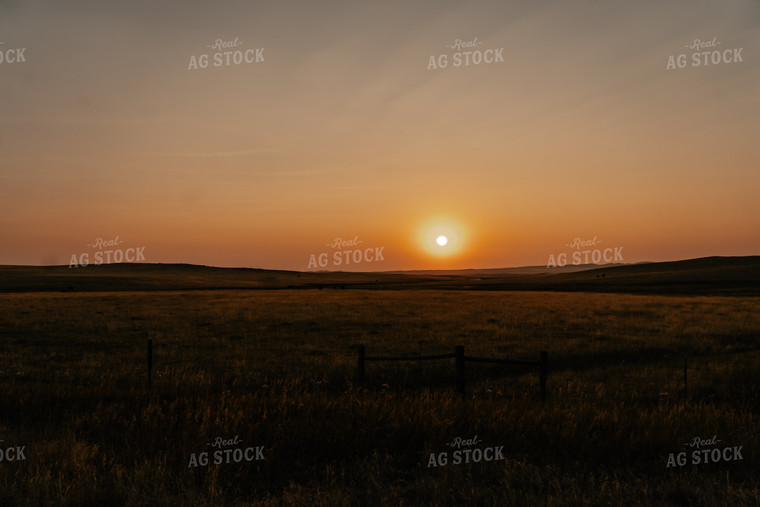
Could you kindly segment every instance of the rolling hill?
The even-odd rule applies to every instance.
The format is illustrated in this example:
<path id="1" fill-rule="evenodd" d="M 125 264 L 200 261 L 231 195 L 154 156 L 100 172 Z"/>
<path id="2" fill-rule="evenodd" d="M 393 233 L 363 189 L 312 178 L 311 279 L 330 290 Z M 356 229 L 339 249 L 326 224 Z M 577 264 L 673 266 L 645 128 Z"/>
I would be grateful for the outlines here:
<path id="1" fill-rule="evenodd" d="M 415 289 L 529 291 L 577 291 L 673 294 L 760 295 L 760 256 L 740 257 L 710 257 L 679 261 L 607 266 L 576 271 L 566 270 L 557 272 L 527 268 L 446 272 L 306 272 L 236 268 L 222 268 L 184 264 L 108 264 L 71 269 L 66 266 L 0 266 L 0 292 L 103 292 L 126 291 L 306 289 L 366 289 L 389 290 Z"/>

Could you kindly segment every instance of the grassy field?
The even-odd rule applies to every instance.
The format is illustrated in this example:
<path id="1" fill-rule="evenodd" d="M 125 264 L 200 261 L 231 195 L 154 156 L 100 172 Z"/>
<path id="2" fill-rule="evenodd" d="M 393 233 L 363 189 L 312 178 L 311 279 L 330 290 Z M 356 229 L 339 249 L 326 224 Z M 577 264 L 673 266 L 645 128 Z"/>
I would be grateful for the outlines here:
<path id="1" fill-rule="evenodd" d="M 21 293 L 0 295 L 0 446 L 25 446 L 26 460 L 0 463 L 0 504 L 5 505 L 603 505 L 760 505 L 760 418 L 760 297 L 670 296 L 586 293 L 429 290 L 310 290 Z M 541 350 L 549 351 L 549 399 L 539 401 L 537 369 L 467 363 L 467 395 L 454 393 L 454 360 L 419 363 L 368 363 L 365 387 L 355 386 L 356 346 L 365 343 L 369 355 L 444 354 L 463 344 L 467 355 L 535 359 Z M 717 436 L 723 447 L 742 446 L 740 461 L 666 467 L 669 454 L 689 450 L 683 443 Z M 427 466 L 455 437 L 475 438 L 485 446 L 503 447 L 503 461 Z M 206 443 L 236 437 L 243 443 L 233 447 L 264 446 L 265 460 L 193 467 L 190 457 L 211 449 Z M 147 340 L 153 340 L 153 383 L 147 390 Z M 684 395 L 684 359 L 689 377 Z"/>

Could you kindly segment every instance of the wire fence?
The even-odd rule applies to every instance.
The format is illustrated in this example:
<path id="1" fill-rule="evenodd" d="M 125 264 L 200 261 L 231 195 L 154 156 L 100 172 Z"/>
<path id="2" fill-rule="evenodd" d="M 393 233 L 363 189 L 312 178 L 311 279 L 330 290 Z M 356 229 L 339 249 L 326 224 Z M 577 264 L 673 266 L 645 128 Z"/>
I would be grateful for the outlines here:
<path id="1" fill-rule="evenodd" d="M 754 349 L 697 354 L 672 354 L 656 359 L 638 360 L 635 356 L 619 361 L 606 359 L 579 365 L 560 355 L 549 364 L 547 352 L 535 355 L 536 359 L 512 359 L 485 356 L 480 353 L 465 356 L 463 345 L 450 352 L 413 355 L 367 355 L 364 345 L 319 348 L 287 347 L 259 347 L 242 352 L 233 346 L 186 346 L 149 339 L 139 346 L 87 351 L 78 354 L 58 352 L 42 357 L 31 354 L 17 354 L 0 365 L 0 382 L 14 384 L 43 384 L 97 386 L 113 386 L 138 389 L 151 388 L 217 387 L 242 390 L 285 383 L 297 383 L 304 388 L 332 386 L 338 389 L 357 387 L 406 390 L 455 388 L 459 394 L 465 393 L 465 377 L 469 393 L 480 396 L 531 397 L 540 392 L 540 398 L 573 400 L 607 398 L 643 399 L 664 401 L 729 397 L 737 394 L 756 395 L 760 381 L 760 349 Z M 366 362 L 386 362 L 382 365 L 366 369 Z"/>

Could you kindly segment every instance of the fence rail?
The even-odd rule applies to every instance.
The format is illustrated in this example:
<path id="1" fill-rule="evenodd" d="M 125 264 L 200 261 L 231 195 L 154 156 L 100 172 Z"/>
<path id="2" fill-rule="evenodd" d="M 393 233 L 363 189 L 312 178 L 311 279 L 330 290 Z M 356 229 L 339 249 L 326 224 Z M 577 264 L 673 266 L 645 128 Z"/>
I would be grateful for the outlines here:
<path id="1" fill-rule="evenodd" d="M 465 363 L 469 362 L 538 367 L 539 371 L 540 396 L 542 401 L 546 399 L 546 385 L 548 373 L 548 355 L 547 351 L 542 351 L 538 360 L 495 358 L 488 358 L 469 356 L 464 355 L 464 346 L 456 346 L 453 354 L 413 356 L 366 356 L 366 345 L 358 345 L 357 350 L 357 364 L 356 383 L 360 386 L 364 384 L 365 376 L 365 361 L 421 361 L 434 360 L 455 359 L 456 371 L 456 389 L 461 395 L 465 395 Z"/>
<path id="2" fill-rule="evenodd" d="M 538 360 L 467 356 L 464 352 L 464 346 L 457 346 L 453 353 L 432 355 L 404 356 L 366 356 L 366 345 L 359 345 L 356 351 L 357 355 L 356 384 L 360 386 L 364 384 L 366 361 L 429 361 L 455 359 L 456 373 L 456 391 L 465 394 L 465 362 L 538 367 L 540 395 L 542 400 L 546 400 L 547 392 L 546 386 L 548 375 L 548 353 L 542 350 Z M 679 385 L 670 385 L 669 392 L 676 393 L 684 400 L 694 395 L 695 390 L 704 384 L 704 372 L 712 372 L 711 361 L 724 360 L 744 354 L 760 352 L 760 348 L 718 354 L 707 358 L 684 355 L 674 358 L 671 363 L 660 365 L 660 370 L 673 372 L 666 375 L 667 384 L 673 381 Z M 155 351 L 153 340 L 149 339 L 147 343 L 147 370 L 143 381 L 147 380 L 147 388 L 152 389 L 155 365 L 154 357 Z M 576 379 L 576 374 L 571 368 L 568 372 L 560 365 L 553 373 L 554 385 L 562 391 L 563 379 Z M 349 361 L 354 352 L 350 349 L 324 349 L 319 352 L 328 355 L 342 355 Z M 617 378 L 621 377 L 635 379 L 635 389 L 649 388 L 640 384 L 641 374 L 631 375 L 621 371 L 615 374 Z M 290 353 L 295 354 L 304 352 L 298 349 L 261 349 L 259 350 L 285 354 Z M 185 360 L 162 360 L 160 364 L 182 364 Z M 661 397 L 669 393 L 658 391 Z M 621 366 L 636 367 L 630 364 Z M 706 366 L 699 365 L 706 362 Z"/>

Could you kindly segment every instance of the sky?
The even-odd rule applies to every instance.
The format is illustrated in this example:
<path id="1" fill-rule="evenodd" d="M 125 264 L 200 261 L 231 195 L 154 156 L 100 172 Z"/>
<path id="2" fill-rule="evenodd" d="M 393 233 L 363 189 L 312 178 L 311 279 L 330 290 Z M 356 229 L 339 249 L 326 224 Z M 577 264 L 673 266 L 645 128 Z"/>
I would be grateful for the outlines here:
<path id="1" fill-rule="evenodd" d="M 597 244 L 589 249 L 619 248 L 624 262 L 679 260 L 708 255 L 760 255 L 760 146 L 756 140 L 760 127 L 760 2 L 754 0 L 520 1 L 178 1 L 148 2 L 0 0 L 0 167 L 0 264 L 69 265 L 86 253 L 93 264 L 96 240 L 118 240 L 113 249 L 143 248 L 144 261 L 281 269 L 374 270 L 488 268 L 546 264 L 550 256 L 571 255 L 574 238 Z M 477 51 L 482 61 L 465 66 L 465 51 Z M 434 240 L 442 234 L 450 241 L 441 248 Z M 8 62 L 21 48 L 24 62 Z M 211 63 L 204 69 L 197 62 L 204 53 Z"/>

